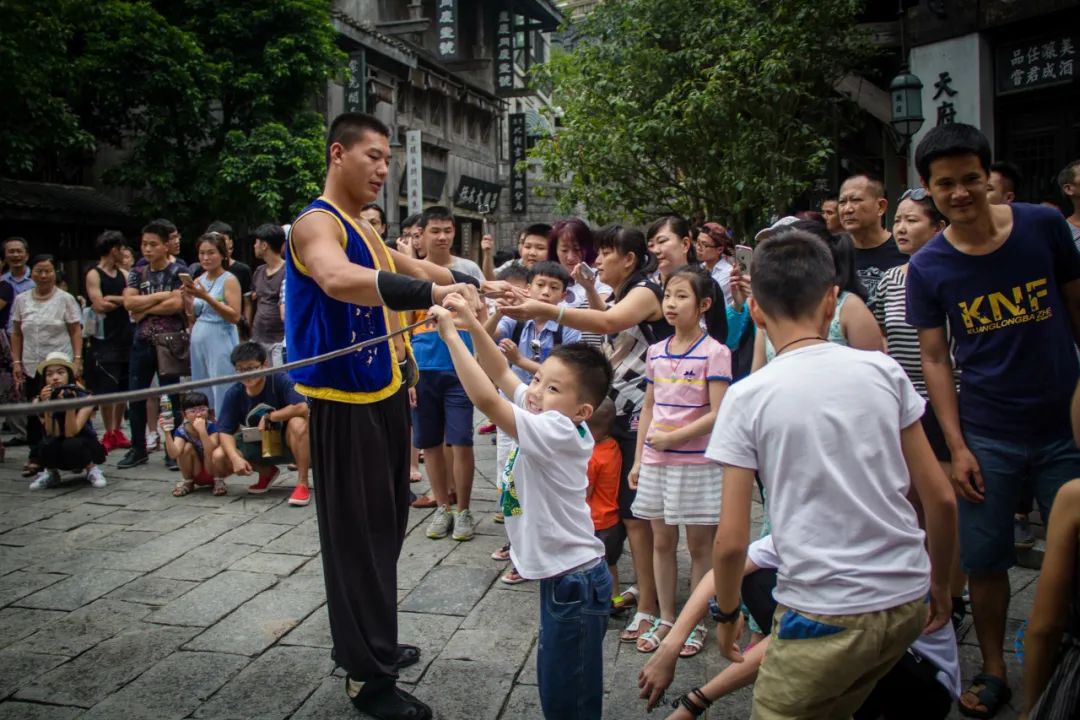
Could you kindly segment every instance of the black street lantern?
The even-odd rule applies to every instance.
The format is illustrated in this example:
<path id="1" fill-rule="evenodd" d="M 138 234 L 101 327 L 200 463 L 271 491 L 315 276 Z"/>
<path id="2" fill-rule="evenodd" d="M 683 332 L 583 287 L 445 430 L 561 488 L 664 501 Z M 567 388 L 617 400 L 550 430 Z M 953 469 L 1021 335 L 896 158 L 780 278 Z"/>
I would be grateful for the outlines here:
<path id="1" fill-rule="evenodd" d="M 917 76 L 911 73 L 905 65 L 897 76 L 890 82 L 891 102 L 891 125 L 898 135 L 906 142 L 920 129 L 924 121 L 922 109 L 921 95 L 923 84 Z"/>

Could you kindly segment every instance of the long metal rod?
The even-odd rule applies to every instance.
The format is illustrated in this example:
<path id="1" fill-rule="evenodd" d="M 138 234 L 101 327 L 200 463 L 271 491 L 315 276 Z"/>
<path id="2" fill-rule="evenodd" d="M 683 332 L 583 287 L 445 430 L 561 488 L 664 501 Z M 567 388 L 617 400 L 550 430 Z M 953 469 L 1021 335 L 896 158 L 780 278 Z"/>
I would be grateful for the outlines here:
<path id="1" fill-rule="evenodd" d="M 135 402 L 167 394 L 171 395 L 223 384 L 258 378 L 307 366 L 344 356 L 370 346 L 384 342 L 396 336 L 412 330 L 430 321 L 424 319 L 384 335 L 368 339 L 350 346 L 305 359 L 247 372 L 145 389 L 86 396 L 81 398 L 51 400 L 46 403 L 24 403 L 0 405 L 0 418 L 45 413 L 61 412 L 84 407 Z"/>

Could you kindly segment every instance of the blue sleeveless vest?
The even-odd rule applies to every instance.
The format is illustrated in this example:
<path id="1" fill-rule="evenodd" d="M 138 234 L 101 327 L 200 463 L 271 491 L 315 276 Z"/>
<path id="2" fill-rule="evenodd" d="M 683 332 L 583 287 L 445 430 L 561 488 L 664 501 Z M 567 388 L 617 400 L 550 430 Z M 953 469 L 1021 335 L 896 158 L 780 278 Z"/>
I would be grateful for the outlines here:
<path id="1" fill-rule="evenodd" d="M 321 289 L 296 257 L 290 232 L 286 250 L 285 325 L 289 361 L 304 359 L 387 334 L 391 310 L 382 307 L 361 306 L 334 300 Z M 402 378 L 391 342 L 384 341 L 345 356 L 290 371 L 297 392 L 308 397 L 357 404 L 378 402 L 396 393 L 402 385 Z M 395 271 L 393 260 L 386 251 L 390 267 L 383 267 L 371 246 L 381 242 L 370 228 L 355 221 L 326 199 L 320 197 L 307 206 L 297 217 L 293 225 L 309 213 L 322 212 L 334 217 L 341 228 L 342 246 L 350 262 L 372 269 Z"/>

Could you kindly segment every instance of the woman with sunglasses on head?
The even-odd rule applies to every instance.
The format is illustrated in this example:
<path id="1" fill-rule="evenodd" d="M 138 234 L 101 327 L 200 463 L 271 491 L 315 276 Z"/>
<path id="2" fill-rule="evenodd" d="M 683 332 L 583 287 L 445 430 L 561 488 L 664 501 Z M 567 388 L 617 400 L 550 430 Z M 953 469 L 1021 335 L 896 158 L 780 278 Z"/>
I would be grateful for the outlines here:
<path id="1" fill-rule="evenodd" d="M 930 405 L 921 359 L 917 329 L 907 323 L 906 283 L 908 262 L 888 270 L 883 274 L 878 286 L 878 303 L 874 310 L 875 317 L 886 338 L 887 351 L 904 369 L 917 391 L 927 402 L 922 424 L 932 448 L 946 475 L 950 475 L 950 453 L 942 430 Z M 913 256 L 946 227 L 945 219 L 935 206 L 928 192 L 922 188 L 912 188 L 901 194 L 893 224 L 893 233 L 900 251 L 909 257 Z M 952 595 L 953 599 L 953 625 L 958 628 L 966 614 L 963 594 L 966 578 L 959 568 L 959 555 L 954 562 Z"/>

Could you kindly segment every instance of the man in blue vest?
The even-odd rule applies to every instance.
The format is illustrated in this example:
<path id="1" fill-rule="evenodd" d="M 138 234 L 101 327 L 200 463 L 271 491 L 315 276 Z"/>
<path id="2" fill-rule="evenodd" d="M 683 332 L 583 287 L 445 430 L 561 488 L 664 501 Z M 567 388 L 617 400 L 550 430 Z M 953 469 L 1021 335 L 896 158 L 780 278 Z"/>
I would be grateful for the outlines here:
<path id="1" fill-rule="evenodd" d="M 347 672 L 346 691 L 358 711 L 383 720 L 424 720 L 431 717 L 431 709 L 395 685 L 399 668 L 419 660 L 419 649 L 397 644 L 396 565 L 406 530 L 409 507 L 410 420 L 406 389 L 417 375 L 407 336 L 398 335 L 344 356 L 290 371 L 297 391 L 309 398 L 311 458 L 334 659 Z M 286 249 L 285 323 L 289 360 L 302 360 L 400 330 L 402 310 L 425 310 L 457 291 L 479 303 L 475 286 L 450 271 L 397 253 L 386 246 L 360 213 L 364 205 L 374 200 L 386 179 L 390 155 L 388 127 L 371 116 L 346 112 L 332 121 L 327 142 L 327 175 L 323 192 L 293 222 Z"/>

